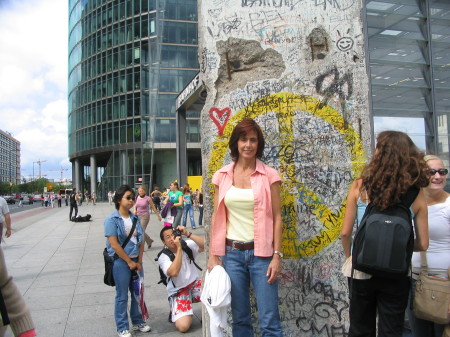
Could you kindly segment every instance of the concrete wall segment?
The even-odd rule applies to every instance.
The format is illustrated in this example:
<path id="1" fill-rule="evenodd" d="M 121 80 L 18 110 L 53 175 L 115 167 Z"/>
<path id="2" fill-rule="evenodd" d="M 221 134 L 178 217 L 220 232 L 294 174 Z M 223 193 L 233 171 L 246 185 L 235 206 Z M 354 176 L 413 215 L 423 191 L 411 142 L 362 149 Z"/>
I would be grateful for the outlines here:
<path id="1" fill-rule="evenodd" d="M 199 60 L 204 84 L 209 92 L 202 113 L 202 140 L 205 204 L 212 206 L 213 187 L 210 183 L 212 174 L 231 159 L 228 153 L 228 140 L 234 125 L 243 118 L 248 117 L 256 119 L 265 133 L 266 147 L 263 160 L 282 174 L 283 250 L 286 256 L 280 281 L 280 306 L 285 336 L 345 336 L 348 329 L 348 301 L 347 280 L 339 273 L 344 257 L 339 239 L 345 206 L 346 194 L 353 179 L 359 175 L 370 151 L 370 123 L 368 103 L 368 83 L 364 50 L 363 26 L 360 15 L 362 0 L 199 0 Z M 206 225 L 211 215 L 211 207 L 205 207 Z"/>

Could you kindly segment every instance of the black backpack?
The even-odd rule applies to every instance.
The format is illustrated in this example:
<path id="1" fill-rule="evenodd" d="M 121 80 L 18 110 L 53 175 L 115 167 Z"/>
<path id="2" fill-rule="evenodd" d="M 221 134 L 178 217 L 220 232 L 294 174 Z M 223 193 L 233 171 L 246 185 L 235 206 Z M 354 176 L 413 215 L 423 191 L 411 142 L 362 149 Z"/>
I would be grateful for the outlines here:
<path id="1" fill-rule="evenodd" d="M 202 271 L 202 268 L 197 265 L 193 256 L 193 253 L 191 249 L 184 240 L 180 240 L 180 241 L 182 245 L 182 249 L 187 255 L 190 261 L 190 263 L 194 263 L 194 264 L 198 270 Z M 159 284 L 163 283 L 166 287 L 169 281 L 171 281 L 174 287 L 176 287 L 171 277 L 167 277 L 165 273 L 162 270 L 159 266 L 160 280 L 158 283 Z M 170 259 L 172 262 L 175 258 L 175 257 L 174 253 L 169 250 L 169 249 L 165 247 L 158 253 L 156 258 L 155 259 L 157 262 L 161 254 L 163 254 L 167 255 Z"/>
<path id="2" fill-rule="evenodd" d="M 352 265 L 354 269 L 376 276 L 388 278 L 399 278 L 405 276 L 409 271 L 414 245 L 414 235 L 410 207 L 419 193 L 419 188 L 412 186 L 402 198 L 400 203 L 394 205 L 382 211 L 377 210 L 372 204 L 368 205 L 360 225 L 357 230 L 353 241 L 352 258 Z"/>

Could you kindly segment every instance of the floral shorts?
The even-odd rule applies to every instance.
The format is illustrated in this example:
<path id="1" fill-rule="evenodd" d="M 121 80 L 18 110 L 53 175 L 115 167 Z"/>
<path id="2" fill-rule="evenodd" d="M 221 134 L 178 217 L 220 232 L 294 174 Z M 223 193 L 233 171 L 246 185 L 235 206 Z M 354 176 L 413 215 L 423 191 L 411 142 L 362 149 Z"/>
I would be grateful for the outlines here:
<path id="1" fill-rule="evenodd" d="M 193 315 L 192 303 L 196 303 L 200 302 L 201 288 L 202 283 L 200 279 L 195 281 L 179 291 L 177 294 L 170 297 L 169 301 L 171 309 L 171 319 L 173 323 L 178 319 L 184 316 L 189 315 Z"/>

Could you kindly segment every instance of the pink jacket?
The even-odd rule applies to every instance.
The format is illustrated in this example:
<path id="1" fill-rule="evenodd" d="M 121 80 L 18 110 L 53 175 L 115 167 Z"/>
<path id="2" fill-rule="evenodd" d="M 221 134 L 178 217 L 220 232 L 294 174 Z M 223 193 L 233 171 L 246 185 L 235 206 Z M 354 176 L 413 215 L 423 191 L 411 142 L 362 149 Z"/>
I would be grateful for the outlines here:
<path id="1" fill-rule="evenodd" d="M 254 195 L 254 238 L 255 246 L 254 250 L 255 256 L 268 257 L 273 255 L 273 219 L 270 187 L 273 183 L 281 181 L 279 173 L 274 169 L 266 165 L 257 159 L 255 172 L 250 177 L 252 187 Z M 219 187 L 218 205 L 214 221 L 214 237 L 211 238 L 210 251 L 211 255 L 224 256 L 225 254 L 226 227 L 227 222 L 226 209 L 224 198 L 227 192 L 232 185 L 235 161 L 216 171 L 211 182 Z"/>

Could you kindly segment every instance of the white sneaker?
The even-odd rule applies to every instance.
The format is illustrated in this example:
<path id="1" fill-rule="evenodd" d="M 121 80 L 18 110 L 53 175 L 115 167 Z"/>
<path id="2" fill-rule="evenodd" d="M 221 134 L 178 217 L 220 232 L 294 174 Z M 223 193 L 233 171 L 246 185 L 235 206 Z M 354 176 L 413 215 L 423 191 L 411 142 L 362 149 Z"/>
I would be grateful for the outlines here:
<path id="1" fill-rule="evenodd" d="M 151 331 L 151 327 L 147 324 L 146 323 L 142 323 L 138 325 L 134 325 L 132 328 L 132 330 L 136 331 L 139 330 L 139 331 L 144 333 L 147 332 Z"/>
<path id="2" fill-rule="evenodd" d="M 132 337 L 131 332 L 130 334 L 129 330 L 124 330 L 120 332 L 118 332 L 118 336 L 121 337 Z"/>

